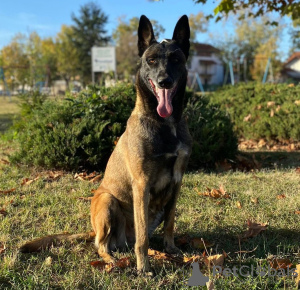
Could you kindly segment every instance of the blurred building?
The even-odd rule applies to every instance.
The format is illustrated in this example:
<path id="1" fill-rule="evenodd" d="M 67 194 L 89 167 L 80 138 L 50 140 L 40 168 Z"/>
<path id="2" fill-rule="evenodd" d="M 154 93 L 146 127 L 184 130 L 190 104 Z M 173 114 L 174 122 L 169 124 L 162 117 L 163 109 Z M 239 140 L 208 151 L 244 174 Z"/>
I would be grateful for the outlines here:
<path id="1" fill-rule="evenodd" d="M 300 52 L 296 52 L 292 54 L 287 61 L 283 66 L 283 68 L 281 72 L 283 80 L 285 81 L 290 79 L 291 80 L 298 82 L 300 81 Z"/>
<path id="2" fill-rule="evenodd" d="M 191 51 L 190 60 L 188 68 L 189 72 L 189 76 L 192 77 L 196 72 L 199 76 L 204 87 L 211 85 L 222 85 L 224 78 L 224 66 L 220 54 L 220 50 L 208 44 L 198 43 L 193 43 L 191 46 Z"/>

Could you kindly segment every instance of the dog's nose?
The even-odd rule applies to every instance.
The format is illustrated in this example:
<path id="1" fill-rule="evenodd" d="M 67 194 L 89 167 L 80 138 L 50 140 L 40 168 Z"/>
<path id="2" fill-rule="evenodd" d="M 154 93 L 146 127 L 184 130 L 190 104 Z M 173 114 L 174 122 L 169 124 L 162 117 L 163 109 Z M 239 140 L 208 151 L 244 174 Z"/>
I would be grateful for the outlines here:
<path id="1" fill-rule="evenodd" d="M 173 83 L 173 81 L 169 76 L 167 77 L 159 77 L 158 79 L 158 83 L 160 87 L 168 89 L 172 87 Z"/>

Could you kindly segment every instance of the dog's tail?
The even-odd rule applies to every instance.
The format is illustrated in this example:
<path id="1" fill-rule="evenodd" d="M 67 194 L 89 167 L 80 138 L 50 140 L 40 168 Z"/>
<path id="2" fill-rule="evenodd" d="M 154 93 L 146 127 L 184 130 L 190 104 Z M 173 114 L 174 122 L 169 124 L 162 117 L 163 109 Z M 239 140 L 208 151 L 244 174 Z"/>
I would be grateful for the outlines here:
<path id="1" fill-rule="evenodd" d="M 81 242 L 79 241 L 91 242 L 93 241 L 95 236 L 95 232 L 88 232 L 84 233 L 74 234 L 66 233 L 50 235 L 35 239 L 31 241 L 26 243 L 19 248 L 20 252 L 25 253 L 38 252 L 43 250 L 48 249 L 52 246 L 56 246 L 60 244 L 64 241 L 76 241 Z"/>

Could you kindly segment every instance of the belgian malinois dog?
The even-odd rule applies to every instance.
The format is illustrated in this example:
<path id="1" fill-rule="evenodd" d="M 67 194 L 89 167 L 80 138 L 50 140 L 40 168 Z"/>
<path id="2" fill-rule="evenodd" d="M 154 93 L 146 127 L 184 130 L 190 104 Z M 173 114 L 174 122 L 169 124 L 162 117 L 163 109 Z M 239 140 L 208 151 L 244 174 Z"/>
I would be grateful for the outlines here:
<path id="1" fill-rule="evenodd" d="M 174 243 L 174 222 L 176 202 L 179 194 L 183 175 L 186 168 L 191 151 L 191 139 L 186 122 L 182 117 L 187 76 L 186 62 L 189 54 L 189 44 L 190 31 L 187 15 L 182 16 L 177 23 L 171 40 L 164 40 L 158 43 L 155 39 L 151 23 L 145 15 L 140 17 L 138 32 L 138 48 L 140 59 L 136 80 L 137 97 L 135 107 L 127 123 L 126 130 L 120 138 L 108 162 L 103 180 L 96 192 L 91 202 L 91 222 L 96 235 L 95 243 L 98 248 L 98 252 L 105 262 L 115 262 L 110 252 L 117 248 L 123 248 L 127 245 L 134 244 L 137 261 L 137 270 L 146 272 L 150 270 L 148 258 L 148 238 L 160 223 L 164 220 L 164 246 L 167 253 L 176 253 L 180 252 Z"/>

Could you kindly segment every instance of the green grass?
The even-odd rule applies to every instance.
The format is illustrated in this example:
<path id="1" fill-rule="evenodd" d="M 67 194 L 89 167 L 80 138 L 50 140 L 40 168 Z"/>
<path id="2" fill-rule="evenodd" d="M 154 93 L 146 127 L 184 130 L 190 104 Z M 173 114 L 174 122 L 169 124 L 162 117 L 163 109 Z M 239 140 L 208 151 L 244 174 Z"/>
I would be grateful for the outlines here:
<path id="1" fill-rule="evenodd" d="M 13 120 L 18 114 L 20 110 L 20 109 L 17 104 L 17 98 L 12 96 L 10 101 L 9 97 L 2 96 L 0 96 L 0 134 L 5 132 L 12 124 Z"/>
<path id="2" fill-rule="evenodd" d="M 17 250 L 25 242 L 41 236 L 63 232 L 78 233 L 91 230 L 89 210 L 90 203 L 77 198 L 92 195 L 91 190 L 100 185 L 74 179 L 72 173 L 66 173 L 59 180 L 51 182 L 47 179 L 47 173 L 41 169 L 7 164 L 0 161 L 0 190 L 17 189 L 13 192 L 5 195 L 0 193 L 0 209 L 4 208 L 7 215 L 0 214 L 0 250 L 2 244 L 6 249 L 0 256 L 0 289 L 176 289 L 186 288 L 185 282 L 191 275 L 191 266 L 182 267 L 168 261 L 163 262 L 152 259 L 150 261 L 154 273 L 153 277 L 137 276 L 135 269 L 135 256 L 132 250 L 116 254 L 117 258 L 130 257 L 131 266 L 123 270 L 117 270 L 111 273 L 106 273 L 92 267 L 89 262 L 99 260 L 93 245 L 89 243 L 65 243 L 37 254 L 22 254 Z M 257 159 L 265 161 L 263 170 L 248 173 L 238 172 L 212 173 L 192 172 L 185 175 L 176 215 L 175 237 L 187 234 L 192 237 L 201 237 L 216 244 L 207 251 L 209 255 L 220 254 L 223 250 L 228 254 L 224 266 L 230 268 L 246 265 L 256 268 L 261 265 L 268 266 L 267 259 L 272 256 L 289 258 L 294 265 L 300 264 L 300 215 L 295 214 L 295 210 L 300 210 L 300 174 L 296 172 L 295 167 L 299 166 L 299 153 L 265 153 L 255 152 Z M 256 276 L 245 278 L 229 276 L 214 277 L 210 276 L 215 284 L 215 289 L 297 289 L 293 278 L 267 277 Z M 245 231 L 244 225 L 248 218 L 269 225 L 268 229 L 256 237 L 240 243 L 237 237 Z M 217 200 L 197 195 L 195 188 L 202 192 L 207 187 L 218 188 L 221 183 L 232 198 Z M 0 140 L 0 159 L 7 159 L 14 147 L 13 142 Z M 162 251 L 162 232 L 160 227 L 150 241 L 150 247 Z M 185 256 L 190 256 L 203 253 L 189 246 L 185 246 L 180 248 Z M 39 173 L 42 177 L 28 186 L 20 186 L 23 178 L 35 178 Z M 258 205 L 251 202 L 251 198 L 258 198 Z M 277 200 L 279 194 L 285 194 L 286 198 Z M 250 251 L 256 248 L 252 253 L 239 253 L 239 251 Z M 236 206 L 237 201 L 241 201 L 242 209 Z M 208 270 L 204 267 L 202 272 L 208 274 Z"/>
<path id="3" fill-rule="evenodd" d="M 7 195 L 0 195 L 0 208 L 4 207 L 7 212 L 6 216 L 0 216 L 0 242 L 7 248 L 1 256 L 0 289 L 93 289 L 157 289 L 161 287 L 169 289 L 185 287 L 183 280 L 189 277 L 191 272 L 190 266 L 183 268 L 169 262 L 163 264 L 151 259 L 151 264 L 155 274 L 153 278 L 137 277 L 135 270 L 135 258 L 132 249 L 124 253 L 116 253 L 117 257 L 130 257 L 132 266 L 126 269 L 111 273 L 102 272 L 90 266 L 90 262 L 99 259 L 92 245 L 83 243 L 65 244 L 37 254 L 22 254 L 17 251 L 24 242 L 44 235 L 64 232 L 77 233 L 91 230 L 89 214 L 89 203 L 77 198 L 83 196 L 91 196 L 91 190 L 99 185 L 73 179 L 73 174 L 67 172 L 59 181 L 50 182 L 42 178 L 27 186 L 20 185 L 23 178 L 36 176 L 41 171 L 1 164 L 0 190 L 17 187 L 16 191 Z M 178 203 L 176 222 L 176 237 L 184 234 L 200 237 L 215 243 L 209 254 L 222 253 L 223 249 L 229 255 L 225 262 L 225 267 L 231 268 L 235 265 L 257 265 L 267 263 L 266 259 L 272 255 L 289 258 L 295 265 L 300 263 L 300 216 L 295 214 L 295 210 L 300 210 L 300 191 L 299 176 L 294 169 L 289 170 L 266 170 L 254 173 L 232 172 L 221 174 L 192 173 L 185 175 L 181 196 Z M 264 289 L 284 289 L 295 289 L 295 282 L 291 279 L 256 277 L 240 279 L 231 277 L 214 279 L 217 289 Z M 270 223 L 266 232 L 239 245 L 238 237 L 244 230 L 244 223 L 249 218 L 259 222 Z M 224 200 L 218 205 L 216 200 L 196 195 L 195 187 L 202 191 L 207 187 L 218 187 L 221 183 L 233 198 Z M 160 228 L 150 242 L 150 247 L 161 251 L 162 238 Z M 186 256 L 202 253 L 186 245 L 181 249 Z M 240 254 L 235 252 L 252 250 L 257 247 L 255 251 L 249 254 Z M 287 198 L 280 200 L 276 199 L 277 194 L 285 194 Z M 250 201 L 254 197 L 258 197 L 259 203 L 255 204 Z M 236 201 L 241 201 L 242 209 L 237 208 Z M 53 258 L 50 265 L 46 263 L 48 257 Z"/>

